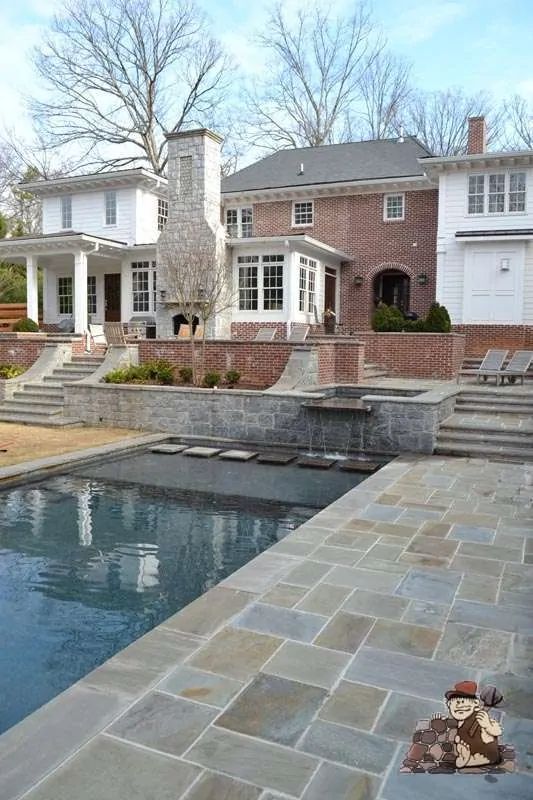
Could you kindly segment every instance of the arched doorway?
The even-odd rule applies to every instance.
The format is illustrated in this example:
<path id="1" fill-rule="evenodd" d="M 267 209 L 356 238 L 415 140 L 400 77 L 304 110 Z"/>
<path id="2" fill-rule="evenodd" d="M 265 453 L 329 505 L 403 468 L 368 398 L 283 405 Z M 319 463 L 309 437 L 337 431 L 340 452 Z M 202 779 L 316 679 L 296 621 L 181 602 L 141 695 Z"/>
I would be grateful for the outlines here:
<path id="1" fill-rule="evenodd" d="M 387 268 L 378 273 L 374 279 L 374 301 L 376 306 L 380 303 L 396 307 L 404 313 L 409 312 L 410 292 L 410 277 L 404 272 L 396 268 Z"/>

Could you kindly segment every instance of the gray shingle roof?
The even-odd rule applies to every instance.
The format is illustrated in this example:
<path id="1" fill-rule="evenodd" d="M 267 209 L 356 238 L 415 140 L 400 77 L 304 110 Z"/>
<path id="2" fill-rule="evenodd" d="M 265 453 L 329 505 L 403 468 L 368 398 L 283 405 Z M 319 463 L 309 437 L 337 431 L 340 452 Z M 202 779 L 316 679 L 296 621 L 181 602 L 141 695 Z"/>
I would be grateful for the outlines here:
<path id="1" fill-rule="evenodd" d="M 432 155 L 415 137 L 406 137 L 402 143 L 398 138 L 280 150 L 222 180 L 222 192 L 231 192 L 343 182 L 399 177 L 422 176 L 423 169 L 416 159 Z M 304 169 L 303 174 L 299 174 L 301 163 Z"/>

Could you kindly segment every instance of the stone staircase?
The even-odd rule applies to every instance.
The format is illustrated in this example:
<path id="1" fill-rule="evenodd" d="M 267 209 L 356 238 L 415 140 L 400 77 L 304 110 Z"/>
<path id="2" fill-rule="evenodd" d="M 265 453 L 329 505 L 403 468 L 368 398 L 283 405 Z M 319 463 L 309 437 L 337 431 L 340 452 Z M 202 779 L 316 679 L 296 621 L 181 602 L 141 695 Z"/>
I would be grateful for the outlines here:
<path id="1" fill-rule="evenodd" d="M 505 387 L 505 391 L 486 388 L 462 390 L 457 398 L 454 413 L 442 422 L 439 429 L 435 451 L 436 454 L 478 457 L 485 457 L 524 462 L 533 462 L 533 391 L 520 391 L 520 387 Z"/>
<path id="2" fill-rule="evenodd" d="M 63 387 L 65 383 L 71 383 L 87 378 L 103 363 L 104 356 L 73 356 L 71 360 L 54 369 L 50 374 L 43 377 L 42 381 L 36 382 L 21 383 L 18 388 L 9 399 L 0 402 L 0 421 L 24 424 L 54 426 L 64 426 L 79 424 L 78 421 L 64 417 L 64 394 Z"/>

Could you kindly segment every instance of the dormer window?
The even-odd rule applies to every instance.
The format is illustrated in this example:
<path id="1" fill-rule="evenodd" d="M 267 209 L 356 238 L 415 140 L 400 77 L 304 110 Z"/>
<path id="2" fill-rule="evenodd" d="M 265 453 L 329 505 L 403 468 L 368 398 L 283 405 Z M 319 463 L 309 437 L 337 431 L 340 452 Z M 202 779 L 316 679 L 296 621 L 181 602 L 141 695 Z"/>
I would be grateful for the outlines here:
<path id="1" fill-rule="evenodd" d="M 72 197 L 69 195 L 60 198 L 61 227 L 61 229 L 66 230 L 72 229 Z"/>
<path id="2" fill-rule="evenodd" d="M 226 231 L 229 238 L 248 238 L 252 236 L 253 232 L 253 207 L 243 207 L 241 208 L 230 208 L 226 210 Z"/>
<path id="3" fill-rule="evenodd" d="M 114 191 L 105 191 L 105 226 L 115 226 L 117 223 L 117 192 L 113 190 Z"/>
<path id="4" fill-rule="evenodd" d="M 162 231 L 167 223 L 169 210 L 169 205 L 167 200 L 159 198 L 158 200 L 157 221 L 157 225 L 158 231 Z"/>

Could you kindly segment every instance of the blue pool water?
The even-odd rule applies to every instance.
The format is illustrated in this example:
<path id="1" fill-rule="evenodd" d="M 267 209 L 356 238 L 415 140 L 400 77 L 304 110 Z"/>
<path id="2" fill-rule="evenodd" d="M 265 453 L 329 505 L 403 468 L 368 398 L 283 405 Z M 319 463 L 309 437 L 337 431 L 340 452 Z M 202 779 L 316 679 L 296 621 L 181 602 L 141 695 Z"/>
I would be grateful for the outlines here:
<path id="1" fill-rule="evenodd" d="M 267 502 L 263 499 L 239 500 L 218 494 L 203 495 L 164 487 L 98 477 L 96 467 L 91 474 L 53 477 L 41 483 L 0 491 L 0 729 L 1 733 L 261 552 L 316 512 L 317 508 Z M 110 464 L 106 469 L 116 476 L 118 467 Z"/>

